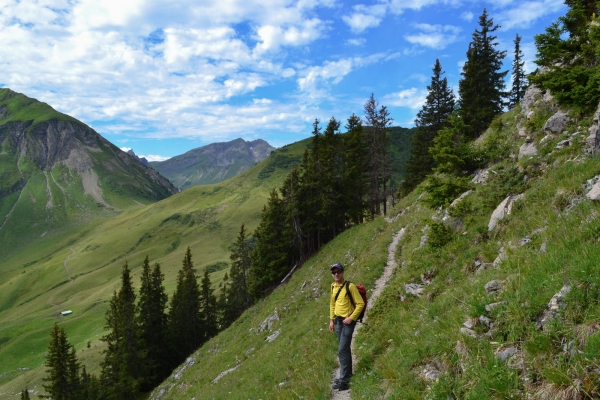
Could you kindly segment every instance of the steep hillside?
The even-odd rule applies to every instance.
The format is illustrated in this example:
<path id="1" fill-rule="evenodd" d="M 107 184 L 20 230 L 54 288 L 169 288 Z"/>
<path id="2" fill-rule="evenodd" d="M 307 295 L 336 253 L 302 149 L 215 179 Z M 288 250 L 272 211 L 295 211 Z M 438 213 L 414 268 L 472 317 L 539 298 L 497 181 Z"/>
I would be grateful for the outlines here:
<path id="1" fill-rule="evenodd" d="M 399 265 L 383 293 L 368 314 L 368 320 L 359 333 L 355 349 L 359 359 L 351 389 L 351 398 L 420 398 L 443 399 L 523 398 L 558 399 L 595 398 L 600 392 L 600 284 L 599 275 L 600 158 L 596 156 L 599 109 L 594 117 L 572 120 L 558 110 L 550 95 L 532 89 L 522 106 L 496 119 L 488 131 L 477 141 L 477 146 L 489 155 L 490 165 L 473 177 L 473 188 L 446 209 L 432 210 L 424 202 L 427 196 L 421 186 L 399 203 L 388 220 L 381 218 L 343 233 L 297 271 L 288 282 L 243 315 L 235 324 L 202 347 L 151 395 L 152 399 L 207 398 L 226 399 L 329 398 L 332 373 L 335 367 L 336 340 L 327 330 L 328 291 L 331 279 L 327 266 L 336 261 L 347 264 L 347 278 L 371 288 L 386 263 L 387 247 L 396 231 L 405 230 L 395 259 Z"/>
<path id="2" fill-rule="evenodd" d="M 175 286 L 175 279 L 187 246 L 191 248 L 195 267 L 200 271 L 211 265 L 215 271 L 210 276 L 216 287 L 226 271 L 229 260 L 229 246 L 234 240 L 243 222 L 251 232 L 256 226 L 270 190 L 280 185 L 285 175 L 299 160 L 307 144 L 307 140 L 278 150 L 263 162 L 234 178 L 219 184 L 194 187 L 148 206 L 127 210 L 112 218 L 78 230 L 60 240 L 32 245 L 5 260 L 0 269 L 0 398 L 26 382 L 30 388 L 38 387 L 44 374 L 43 357 L 47 349 L 48 335 L 54 323 L 58 322 L 67 330 L 70 340 L 81 352 L 81 358 L 90 371 L 98 371 L 102 344 L 99 340 L 104 333 L 104 314 L 114 290 L 119 283 L 121 267 L 127 261 L 132 270 L 134 283 L 138 286 L 140 265 L 147 254 L 152 263 L 159 262 L 164 273 L 167 292 L 171 296 Z M 62 318 L 59 313 L 64 310 L 72 310 L 74 314 Z"/>
<path id="3" fill-rule="evenodd" d="M 158 173 L 117 148 L 89 127 L 73 118 L 56 111 L 46 104 L 7 89 L 0 89 L 0 244 L 0 260 L 4 260 L 11 253 L 42 238 L 52 236 L 65 228 L 74 227 L 99 217 L 110 217 L 122 210 L 160 200 L 176 193 L 177 189 Z"/>
<path id="4" fill-rule="evenodd" d="M 191 150 L 181 155 L 162 162 L 151 162 L 150 165 L 171 181 L 181 190 L 199 185 L 216 183 L 226 180 L 247 170 L 257 163 L 265 159 L 275 148 L 271 146 L 265 141 L 260 139 L 248 142 L 240 138 L 229 142 L 221 143 L 215 143 Z"/>

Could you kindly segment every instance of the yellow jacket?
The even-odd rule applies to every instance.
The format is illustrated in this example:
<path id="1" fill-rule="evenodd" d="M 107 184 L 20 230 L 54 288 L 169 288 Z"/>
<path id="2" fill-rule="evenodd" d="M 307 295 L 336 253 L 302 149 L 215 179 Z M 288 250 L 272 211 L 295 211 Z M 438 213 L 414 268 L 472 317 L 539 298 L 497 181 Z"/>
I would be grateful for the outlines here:
<path id="1" fill-rule="evenodd" d="M 365 303 L 360 294 L 355 284 L 351 283 L 349 285 L 349 293 L 352 297 L 356 306 L 354 309 L 350 300 L 349 296 L 346 296 L 346 280 L 341 284 L 343 286 L 336 301 L 335 298 L 341 286 L 333 282 L 331 286 L 330 301 L 330 319 L 333 319 L 337 316 L 345 318 L 349 316 L 352 320 L 356 321 L 360 315 L 365 305 Z"/>

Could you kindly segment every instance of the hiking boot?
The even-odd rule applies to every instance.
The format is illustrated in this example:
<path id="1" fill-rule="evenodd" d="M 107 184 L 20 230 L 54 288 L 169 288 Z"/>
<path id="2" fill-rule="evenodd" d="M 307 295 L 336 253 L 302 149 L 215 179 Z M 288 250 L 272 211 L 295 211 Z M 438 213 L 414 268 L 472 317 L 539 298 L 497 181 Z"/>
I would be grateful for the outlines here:
<path id="1" fill-rule="evenodd" d="M 337 381 L 332 385 L 332 389 L 336 389 L 340 391 L 344 391 L 349 389 L 349 384 L 343 382 Z"/>

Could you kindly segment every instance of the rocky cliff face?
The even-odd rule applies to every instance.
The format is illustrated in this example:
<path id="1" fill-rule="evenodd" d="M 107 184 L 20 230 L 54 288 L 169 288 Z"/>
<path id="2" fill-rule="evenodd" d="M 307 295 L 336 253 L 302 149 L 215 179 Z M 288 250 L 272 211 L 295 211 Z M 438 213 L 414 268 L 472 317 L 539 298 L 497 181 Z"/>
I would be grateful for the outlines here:
<path id="1" fill-rule="evenodd" d="M 229 142 L 216 143 L 194 149 L 163 162 L 152 162 L 151 166 L 168 178 L 179 188 L 183 189 L 202 184 L 216 183 L 230 178 L 248 169 L 256 163 L 265 159 L 275 148 L 269 145 L 266 141 L 259 139 L 251 142 L 247 142 L 240 138 Z"/>
<path id="2" fill-rule="evenodd" d="M 73 118 L 57 112 L 47 105 L 6 89 L 0 89 L 0 237 L 33 232 L 41 235 L 73 220 L 88 219 L 97 214 L 122 210 L 138 204 L 145 204 L 165 198 L 178 191 L 168 180 L 130 155 L 126 154 L 89 127 Z"/>

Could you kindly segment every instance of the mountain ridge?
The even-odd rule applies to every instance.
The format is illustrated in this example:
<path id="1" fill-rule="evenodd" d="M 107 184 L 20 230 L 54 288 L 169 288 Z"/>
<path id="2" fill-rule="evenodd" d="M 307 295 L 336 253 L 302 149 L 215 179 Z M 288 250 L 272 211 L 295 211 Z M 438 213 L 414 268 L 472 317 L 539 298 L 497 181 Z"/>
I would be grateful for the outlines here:
<path id="1" fill-rule="evenodd" d="M 223 181 L 249 169 L 253 165 L 265 159 L 275 148 L 269 145 L 266 141 L 259 139 L 248 142 L 239 138 L 228 142 L 214 143 L 190 150 L 183 154 L 161 162 L 150 162 L 150 165 L 170 180 L 176 186 L 182 190 L 196 185 L 217 183 Z"/>

